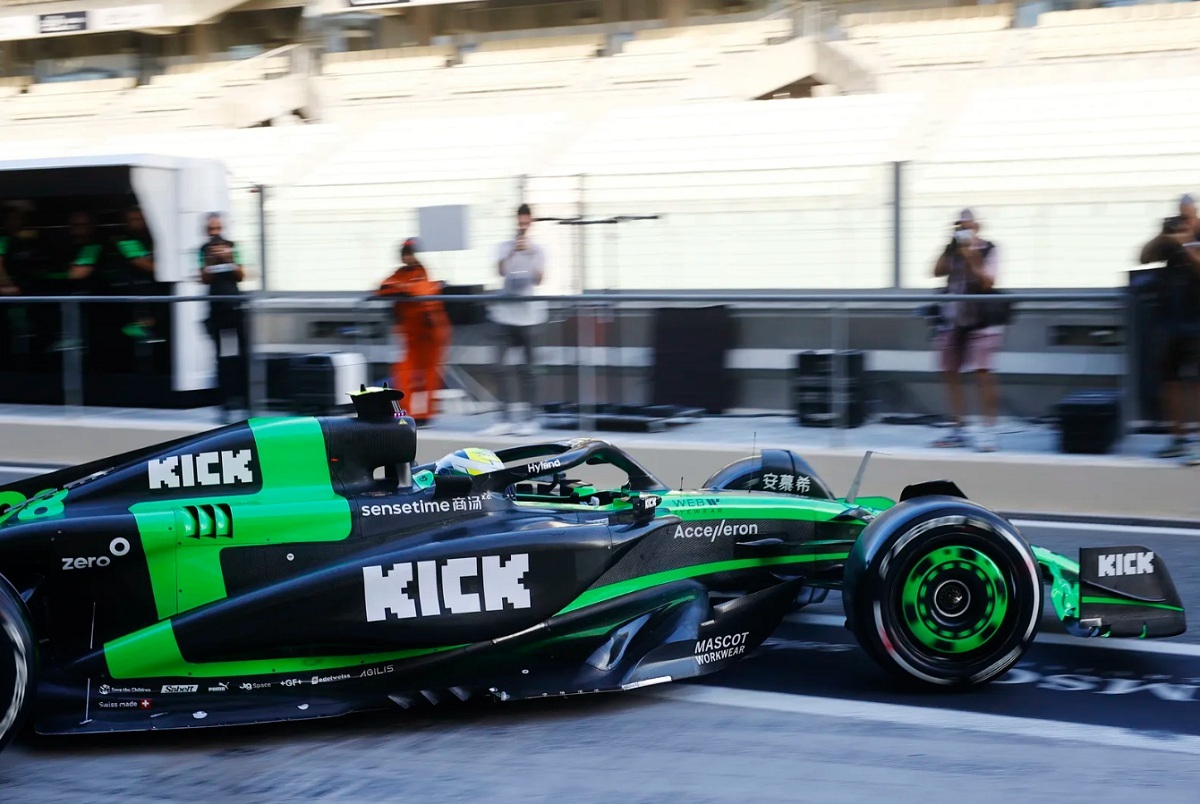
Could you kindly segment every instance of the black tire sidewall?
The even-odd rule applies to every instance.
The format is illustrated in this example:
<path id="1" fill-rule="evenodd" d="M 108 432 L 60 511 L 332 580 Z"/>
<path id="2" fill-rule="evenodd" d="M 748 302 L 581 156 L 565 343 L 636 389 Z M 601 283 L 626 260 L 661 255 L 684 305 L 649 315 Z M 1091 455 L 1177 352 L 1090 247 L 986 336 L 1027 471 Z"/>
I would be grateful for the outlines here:
<path id="1" fill-rule="evenodd" d="M 1020 660 L 1033 640 L 1042 615 L 1043 595 L 1040 571 L 1031 548 L 1010 523 L 989 510 L 959 499 L 924 499 L 898 505 L 873 522 L 861 536 L 847 563 L 845 601 L 848 618 L 861 645 L 881 666 L 920 685 L 944 687 L 969 687 L 983 684 L 1003 674 Z M 920 556 L 941 545 L 958 545 L 977 548 L 996 562 L 1006 580 L 1009 607 L 999 632 L 981 649 L 960 658 L 943 657 L 911 640 L 900 621 L 899 598 L 907 571 Z"/>
<path id="2" fill-rule="evenodd" d="M 33 706 L 36 685 L 37 658 L 36 645 L 26 609 L 18 594 L 4 578 L 0 575 L 0 751 L 20 732 Z"/>

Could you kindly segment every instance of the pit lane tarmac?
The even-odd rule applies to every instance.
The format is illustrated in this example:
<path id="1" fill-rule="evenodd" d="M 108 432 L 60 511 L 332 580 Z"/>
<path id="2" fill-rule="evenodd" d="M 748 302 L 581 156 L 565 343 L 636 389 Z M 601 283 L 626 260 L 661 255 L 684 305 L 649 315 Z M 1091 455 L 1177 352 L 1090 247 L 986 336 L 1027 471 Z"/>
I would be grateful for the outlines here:
<path id="1" fill-rule="evenodd" d="M 907 691 L 895 684 L 860 648 L 852 635 L 842 624 L 843 616 L 830 612 L 793 614 L 764 645 L 739 665 L 690 683 L 699 686 L 819 697 L 833 701 L 855 701 L 1131 730 L 1161 737 L 1175 735 L 1200 738 L 1200 646 L 1174 641 L 1085 640 L 1054 632 L 1053 623 L 1045 621 L 1041 635 L 1020 663 L 1004 676 L 979 690 L 959 693 Z M 1200 754 L 1199 739 L 1186 744 Z M 711 696 L 697 699 L 715 701 Z"/>

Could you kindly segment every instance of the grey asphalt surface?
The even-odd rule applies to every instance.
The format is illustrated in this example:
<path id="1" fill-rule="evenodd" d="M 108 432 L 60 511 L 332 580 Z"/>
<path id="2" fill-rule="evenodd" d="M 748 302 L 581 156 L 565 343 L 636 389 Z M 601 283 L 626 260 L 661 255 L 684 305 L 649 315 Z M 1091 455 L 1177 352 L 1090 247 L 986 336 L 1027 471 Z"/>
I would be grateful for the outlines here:
<path id="1" fill-rule="evenodd" d="M 622 694 L 523 703 L 454 705 L 408 713 L 390 712 L 298 724 L 77 738 L 45 738 L 26 733 L 0 756 L 0 802 L 174 801 L 560 801 L 587 802 L 862 801 L 877 797 L 891 802 L 1032 800 L 1196 802 L 1200 785 L 1200 755 L 1129 745 L 1085 743 L 1033 728 L 1030 735 L 995 733 L 939 721 L 939 712 L 1032 718 L 1130 734 L 1191 739 L 1200 734 L 1200 649 L 1200 630 L 1155 644 L 1180 644 L 1184 652 L 1168 656 L 1054 642 L 1054 623 L 1006 683 L 963 696 L 901 694 L 835 624 L 840 607 L 836 596 L 811 610 L 822 623 L 786 623 L 769 644 L 737 667 L 696 684 L 667 685 L 679 689 L 716 689 L 734 705 L 665 699 L 653 688 Z M 1187 608 L 1200 612 L 1200 534 L 1131 532 L 1108 523 L 1081 530 L 1053 522 L 1022 527 L 1030 541 L 1072 556 L 1079 545 L 1145 545 L 1163 555 Z M 740 707 L 737 699 L 758 691 L 867 706 L 863 716 L 828 716 Z M 914 722 L 874 712 L 889 704 L 919 707 L 931 715 Z"/>

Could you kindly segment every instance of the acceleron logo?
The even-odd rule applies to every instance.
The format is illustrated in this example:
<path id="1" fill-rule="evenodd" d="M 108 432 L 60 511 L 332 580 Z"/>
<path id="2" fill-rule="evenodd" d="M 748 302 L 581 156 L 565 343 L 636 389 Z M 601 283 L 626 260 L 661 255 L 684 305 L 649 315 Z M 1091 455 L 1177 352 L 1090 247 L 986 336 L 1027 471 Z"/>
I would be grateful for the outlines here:
<path id="1" fill-rule="evenodd" d="M 529 568 L 529 554 L 514 554 L 507 559 L 494 555 L 369 566 L 363 568 L 364 599 L 367 622 L 375 622 L 396 619 L 476 613 L 531 608 L 530 592 L 524 580 Z"/>

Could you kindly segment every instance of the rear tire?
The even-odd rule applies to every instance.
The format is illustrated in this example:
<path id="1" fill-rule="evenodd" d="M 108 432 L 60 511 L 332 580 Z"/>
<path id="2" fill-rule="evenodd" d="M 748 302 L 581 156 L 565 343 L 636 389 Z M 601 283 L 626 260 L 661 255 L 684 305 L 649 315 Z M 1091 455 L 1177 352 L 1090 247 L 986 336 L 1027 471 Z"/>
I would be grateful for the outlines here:
<path id="1" fill-rule="evenodd" d="M 37 665 L 36 646 L 24 603 L 9 583 L 0 575 L 0 751 L 4 748 L 23 726 L 33 706 Z"/>
<path id="2" fill-rule="evenodd" d="M 1020 660 L 1034 640 L 1041 617 L 1043 598 L 1040 570 L 1030 547 L 1007 520 L 984 508 L 957 498 L 929 497 L 900 503 L 869 524 L 855 544 L 845 570 L 843 602 L 847 619 L 863 649 L 888 671 L 923 686 L 946 688 L 975 687 L 1001 676 Z"/>

